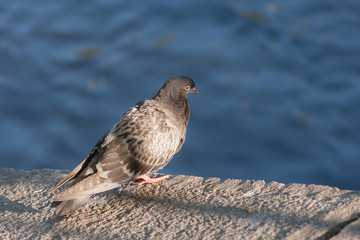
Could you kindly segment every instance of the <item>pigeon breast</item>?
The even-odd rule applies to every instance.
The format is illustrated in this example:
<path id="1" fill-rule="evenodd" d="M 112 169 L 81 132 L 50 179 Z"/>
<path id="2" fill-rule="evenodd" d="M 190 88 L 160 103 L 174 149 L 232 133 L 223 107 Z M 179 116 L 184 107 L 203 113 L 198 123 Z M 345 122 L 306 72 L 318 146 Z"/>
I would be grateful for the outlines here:
<path id="1" fill-rule="evenodd" d="M 161 106 L 157 106 L 157 102 L 153 100 L 147 100 L 141 104 L 136 105 L 129 110 L 122 118 L 120 122 L 114 127 L 104 140 L 103 146 L 104 150 L 99 162 L 96 167 L 100 176 L 116 182 L 122 181 L 117 177 L 125 175 L 129 178 L 133 179 L 139 176 L 147 173 L 154 172 L 164 167 L 171 159 L 177 151 L 181 147 L 182 143 L 181 139 L 184 134 L 182 130 L 173 122 L 174 117 L 161 110 Z"/>

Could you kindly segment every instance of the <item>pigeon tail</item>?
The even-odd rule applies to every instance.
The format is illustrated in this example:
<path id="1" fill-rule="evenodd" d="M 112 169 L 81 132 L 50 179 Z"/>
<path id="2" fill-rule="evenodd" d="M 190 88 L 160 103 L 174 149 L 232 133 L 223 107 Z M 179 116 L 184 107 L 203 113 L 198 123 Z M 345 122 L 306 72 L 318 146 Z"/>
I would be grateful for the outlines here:
<path id="1" fill-rule="evenodd" d="M 77 199 L 93 195 L 94 194 L 106 191 L 120 186 L 120 184 L 115 182 L 106 182 L 106 180 L 101 178 L 99 175 L 92 175 L 75 184 L 71 186 L 64 191 L 54 197 L 53 201 L 66 201 L 74 199 Z"/>
<path id="2" fill-rule="evenodd" d="M 78 209 L 83 206 L 84 203 L 89 199 L 90 195 L 83 197 L 65 201 L 61 202 L 56 208 L 56 215 L 60 216 L 69 215 L 73 213 Z"/>

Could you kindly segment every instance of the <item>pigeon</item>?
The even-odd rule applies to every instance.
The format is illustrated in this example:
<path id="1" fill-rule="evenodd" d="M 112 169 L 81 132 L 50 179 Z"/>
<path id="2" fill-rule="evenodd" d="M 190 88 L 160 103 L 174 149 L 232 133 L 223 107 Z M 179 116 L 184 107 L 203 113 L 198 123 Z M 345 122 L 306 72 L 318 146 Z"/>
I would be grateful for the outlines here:
<path id="1" fill-rule="evenodd" d="M 81 208 L 91 195 L 119 187 L 124 184 L 136 182 L 156 184 L 169 176 L 153 177 L 149 175 L 165 167 L 176 153 L 180 150 L 184 143 L 186 135 L 186 130 L 190 115 L 190 111 L 187 94 L 192 93 L 199 94 L 192 79 L 184 76 L 169 78 L 155 96 L 151 99 L 140 102 L 131 107 L 121 118 L 119 122 L 101 138 L 84 161 L 73 170 L 52 189 L 53 191 L 71 180 L 71 185 L 52 199 L 56 204 L 56 214 L 60 216 L 67 216 L 73 214 L 77 209 Z"/>

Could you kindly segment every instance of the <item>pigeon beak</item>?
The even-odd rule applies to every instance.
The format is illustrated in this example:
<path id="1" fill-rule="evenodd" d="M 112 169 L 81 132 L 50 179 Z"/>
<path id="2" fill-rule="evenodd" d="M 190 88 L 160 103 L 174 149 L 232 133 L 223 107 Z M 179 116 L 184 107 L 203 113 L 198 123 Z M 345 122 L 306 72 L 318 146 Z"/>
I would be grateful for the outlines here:
<path id="1" fill-rule="evenodd" d="M 192 92 L 197 94 L 198 96 L 200 94 L 199 91 L 194 88 L 192 88 L 191 91 Z"/>

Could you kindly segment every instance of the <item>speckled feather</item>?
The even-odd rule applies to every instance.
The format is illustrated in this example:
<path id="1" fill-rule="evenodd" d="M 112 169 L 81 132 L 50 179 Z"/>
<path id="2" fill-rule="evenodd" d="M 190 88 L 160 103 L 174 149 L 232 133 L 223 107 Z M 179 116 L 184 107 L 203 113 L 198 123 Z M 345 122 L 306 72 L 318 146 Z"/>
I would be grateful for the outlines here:
<path id="1" fill-rule="evenodd" d="M 189 104 L 186 95 L 190 92 L 196 92 L 195 85 L 191 79 L 186 77 L 176 77 L 168 80 L 153 99 L 138 103 L 132 107 L 125 113 L 117 124 L 101 138 L 87 158 L 68 175 L 53 188 L 53 190 L 72 180 L 71 186 L 53 198 L 57 201 L 63 202 L 58 205 L 56 213 L 59 215 L 65 215 L 70 214 L 80 207 L 91 195 L 118 187 L 122 184 L 127 183 L 142 175 L 152 173 L 164 167 L 181 148 L 184 143 L 186 134 L 186 129 L 190 114 Z M 183 91 L 182 87 L 191 86 L 191 91 Z"/>

